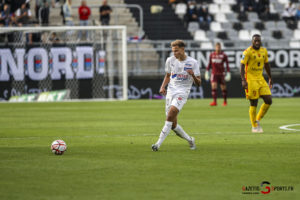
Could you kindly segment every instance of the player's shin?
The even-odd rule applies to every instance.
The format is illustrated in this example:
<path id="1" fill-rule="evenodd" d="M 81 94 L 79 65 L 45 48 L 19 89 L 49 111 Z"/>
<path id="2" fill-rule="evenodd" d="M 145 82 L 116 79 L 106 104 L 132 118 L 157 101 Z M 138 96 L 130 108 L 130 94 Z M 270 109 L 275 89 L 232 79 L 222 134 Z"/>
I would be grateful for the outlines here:
<path id="1" fill-rule="evenodd" d="M 158 147 L 159 148 L 169 133 L 172 127 L 173 122 L 167 121 L 165 121 L 165 124 L 160 134 L 158 141 L 157 140 L 156 144 Z"/>
<path id="2" fill-rule="evenodd" d="M 173 129 L 173 130 L 176 134 L 177 135 L 182 138 L 188 141 L 189 142 L 191 142 L 192 139 L 191 138 L 183 129 L 178 123 L 176 127 L 176 128 Z"/>
<path id="3" fill-rule="evenodd" d="M 212 96 L 215 103 L 217 100 L 217 89 L 212 89 Z"/>
<path id="4" fill-rule="evenodd" d="M 264 116 L 267 112 L 270 106 L 271 105 L 263 103 L 261 106 L 256 119 L 258 121 L 260 121 Z"/>
<path id="5" fill-rule="evenodd" d="M 222 90 L 222 92 L 223 98 L 225 103 L 227 103 L 227 90 L 225 89 L 226 90 Z"/>
<path id="6" fill-rule="evenodd" d="M 249 111 L 249 115 L 252 127 L 257 127 L 256 118 L 256 108 L 258 107 L 254 106 L 250 106 Z"/>

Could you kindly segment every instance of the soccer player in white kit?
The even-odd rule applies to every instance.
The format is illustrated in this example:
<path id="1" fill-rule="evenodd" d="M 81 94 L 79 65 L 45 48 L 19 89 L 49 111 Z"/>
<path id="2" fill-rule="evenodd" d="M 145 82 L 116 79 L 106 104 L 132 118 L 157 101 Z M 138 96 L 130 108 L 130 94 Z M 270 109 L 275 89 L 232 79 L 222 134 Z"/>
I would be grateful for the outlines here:
<path id="1" fill-rule="evenodd" d="M 181 40 L 176 40 L 171 43 L 172 51 L 174 55 L 168 58 L 167 57 L 165 68 L 166 74 L 160 89 L 160 93 L 166 96 L 166 119 L 165 124 L 160 134 L 158 141 L 152 145 L 152 150 L 157 152 L 166 137 L 170 133 L 171 129 L 180 137 L 188 141 L 190 149 L 194 150 L 196 147 L 194 138 L 189 136 L 177 122 L 177 116 L 181 109 L 182 109 L 188 98 L 193 81 L 199 87 L 201 83 L 200 71 L 199 66 L 197 61 L 191 57 L 187 56 L 185 53 L 185 43 Z M 168 84 L 167 92 L 165 89 Z"/>

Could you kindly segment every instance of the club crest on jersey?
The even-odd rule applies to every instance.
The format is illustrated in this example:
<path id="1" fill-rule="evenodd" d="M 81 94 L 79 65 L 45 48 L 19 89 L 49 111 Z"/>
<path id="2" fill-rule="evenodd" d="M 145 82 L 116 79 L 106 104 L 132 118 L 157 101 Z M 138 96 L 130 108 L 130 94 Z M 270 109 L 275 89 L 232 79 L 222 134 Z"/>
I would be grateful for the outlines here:
<path id="1" fill-rule="evenodd" d="M 182 97 L 178 97 L 178 100 L 181 101 L 182 99 Z"/>

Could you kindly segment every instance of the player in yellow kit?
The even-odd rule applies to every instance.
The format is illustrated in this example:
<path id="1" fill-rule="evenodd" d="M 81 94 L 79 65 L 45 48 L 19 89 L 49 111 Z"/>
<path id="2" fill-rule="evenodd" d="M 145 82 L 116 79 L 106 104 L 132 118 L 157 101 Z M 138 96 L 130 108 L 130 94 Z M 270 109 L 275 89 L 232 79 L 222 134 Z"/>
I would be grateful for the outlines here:
<path id="1" fill-rule="evenodd" d="M 268 62 L 268 54 L 266 48 L 261 47 L 261 35 L 255 34 L 252 38 L 252 46 L 248 47 L 243 53 L 243 56 L 241 62 L 241 73 L 242 85 L 245 90 L 247 99 L 251 100 L 250 101 L 250 105 L 249 114 L 252 127 L 252 132 L 258 132 L 262 134 L 263 130 L 260 125 L 260 121 L 264 116 L 272 103 L 272 100 L 270 88 L 272 88 L 273 83 L 272 80 L 270 66 Z M 258 114 L 256 114 L 256 110 L 259 96 L 265 101 L 260 108 Z M 264 67 L 268 76 L 269 83 L 266 82 L 263 76 L 263 71 Z"/>

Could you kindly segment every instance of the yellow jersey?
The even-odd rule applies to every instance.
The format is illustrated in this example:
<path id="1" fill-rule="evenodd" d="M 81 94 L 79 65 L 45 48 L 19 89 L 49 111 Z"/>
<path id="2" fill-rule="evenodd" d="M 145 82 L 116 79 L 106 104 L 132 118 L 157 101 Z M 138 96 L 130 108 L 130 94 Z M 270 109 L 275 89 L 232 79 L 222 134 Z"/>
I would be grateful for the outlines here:
<path id="1" fill-rule="evenodd" d="M 245 79 L 248 80 L 259 80 L 264 79 L 262 73 L 263 75 L 263 70 L 265 62 L 266 63 L 268 63 L 268 54 L 266 48 L 262 47 L 259 47 L 261 48 L 257 50 L 250 46 L 243 52 L 241 63 L 245 65 Z"/>

